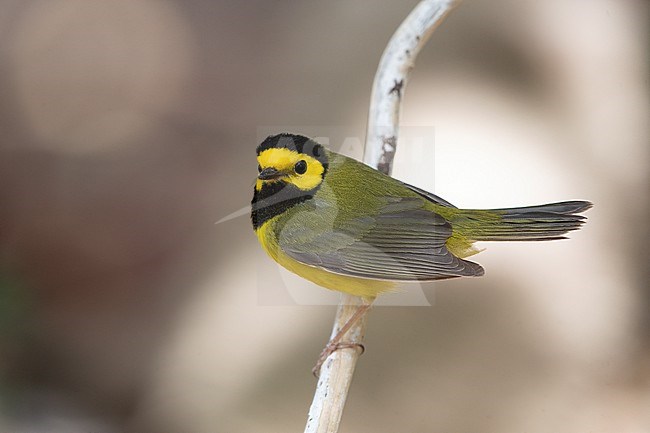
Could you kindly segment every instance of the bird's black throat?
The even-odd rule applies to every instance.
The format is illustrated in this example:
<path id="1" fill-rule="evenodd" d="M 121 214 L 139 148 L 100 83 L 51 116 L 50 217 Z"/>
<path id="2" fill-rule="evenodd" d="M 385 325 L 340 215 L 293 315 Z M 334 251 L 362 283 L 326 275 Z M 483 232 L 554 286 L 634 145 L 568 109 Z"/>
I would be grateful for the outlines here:
<path id="1" fill-rule="evenodd" d="M 260 190 L 254 189 L 254 195 L 251 203 L 252 207 L 251 218 L 252 223 L 255 230 L 272 218 L 283 213 L 290 208 L 296 205 L 312 198 L 318 187 L 308 191 L 304 191 L 291 184 L 280 181 L 278 182 L 264 183 Z"/>

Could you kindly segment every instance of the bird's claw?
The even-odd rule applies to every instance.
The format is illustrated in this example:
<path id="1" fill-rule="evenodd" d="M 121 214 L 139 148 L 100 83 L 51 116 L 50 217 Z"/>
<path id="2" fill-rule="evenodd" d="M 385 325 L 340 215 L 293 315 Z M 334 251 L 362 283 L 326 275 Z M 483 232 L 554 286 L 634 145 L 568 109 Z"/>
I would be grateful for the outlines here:
<path id="1" fill-rule="evenodd" d="M 313 375 L 318 378 L 320 371 L 322 365 L 329 356 L 337 350 L 350 348 L 359 349 L 360 351 L 359 355 L 362 355 L 365 351 L 365 346 L 360 343 L 349 343 L 343 342 L 335 343 L 329 342 L 325 347 L 319 356 L 318 360 L 315 366 L 313 367 L 312 372 Z"/>

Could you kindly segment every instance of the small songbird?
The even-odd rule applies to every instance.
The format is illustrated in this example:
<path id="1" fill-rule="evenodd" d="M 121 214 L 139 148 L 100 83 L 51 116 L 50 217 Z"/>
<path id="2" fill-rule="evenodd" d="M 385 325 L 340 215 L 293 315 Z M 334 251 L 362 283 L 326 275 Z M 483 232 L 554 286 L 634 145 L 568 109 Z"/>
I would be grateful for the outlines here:
<path id="1" fill-rule="evenodd" d="M 257 148 L 258 173 L 252 201 L 252 225 L 263 248 L 280 265 L 317 285 L 363 297 L 368 305 L 379 295 L 411 282 L 422 282 L 466 276 L 481 276 L 485 271 L 480 265 L 465 259 L 479 252 L 474 243 L 478 241 L 534 241 L 563 239 L 567 232 L 580 228 L 586 218 L 578 214 L 593 206 L 588 201 L 570 201 L 525 207 L 485 210 L 459 209 L 438 196 L 395 179 L 353 159 L 328 150 L 318 143 L 304 136 L 289 134 L 281 134 L 267 137 Z M 331 343 L 329 353 L 337 348 Z"/>
<path id="2" fill-rule="evenodd" d="M 286 134 L 267 137 L 257 148 L 258 174 L 252 202 L 252 223 L 262 247 L 276 261 L 289 270 L 325 288 L 346 292 L 372 300 L 378 295 L 395 288 L 398 284 L 415 281 L 429 281 L 465 276 L 482 276 L 485 270 L 479 265 L 465 259 L 480 251 L 472 245 L 477 241 L 533 241 L 562 239 L 567 232 L 580 228 L 586 218 L 577 214 L 591 208 L 591 203 L 584 201 L 572 201 L 517 208 L 482 210 L 459 209 L 437 196 L 397 180 L 355 160 L 325 149 L 322 145 L 303 136 Z"/>

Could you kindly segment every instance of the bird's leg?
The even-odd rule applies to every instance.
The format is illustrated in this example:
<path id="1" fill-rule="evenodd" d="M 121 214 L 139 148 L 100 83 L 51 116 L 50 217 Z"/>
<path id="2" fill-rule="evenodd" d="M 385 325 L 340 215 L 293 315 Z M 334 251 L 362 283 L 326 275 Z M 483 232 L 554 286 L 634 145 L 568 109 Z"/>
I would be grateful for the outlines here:
<path id="1" fill-rule="evenodd" d="M 362 355 L 366 348 L 360 343 L 349 343 L 341 342 L 341 340 L 350 328 L 369 310 L 372 304 L 371 302 L 364 302 L 363 304 L 359 305 L 354 313 L 344 325 L 328 343 L 320 354 L 317 362 L 312 371 L 314 376 L 318 377 L 322 365 L 327 358 L 328 357 L 337 350 L 345 348 L 359 348 Z"/>

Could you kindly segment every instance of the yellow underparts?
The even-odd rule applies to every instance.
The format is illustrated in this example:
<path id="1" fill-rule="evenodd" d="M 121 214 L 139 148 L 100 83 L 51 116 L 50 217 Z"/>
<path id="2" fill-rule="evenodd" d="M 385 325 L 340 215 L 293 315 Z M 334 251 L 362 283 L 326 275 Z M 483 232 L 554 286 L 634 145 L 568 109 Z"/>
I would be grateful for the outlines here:
<path id="1" fill-rule="evenodd" d="M 487 221 L 497 223 L 502 219 L 497 213 L 484 210 L 465 210 L 448 207 L 436 204 L 428 204 L 427 208 L 432 211 L 440 215 L 452 223 L 452 234 L 445 244 L 449 251 L 458 258 L 466 258 L 481 252 L 485 249 L 478 248 L 474 245 L 475 241 L 472 237 L 472 233 L 481 225 L 481 221 Z"/>
<path id="2" fill-rule="evenodd" d="M 446 246 L 449 251 L 454 255 L 459 258 L 466 258 L 481 252 L 483 249 L 478 248 L 474 245 L 474 241 L 471 240 L 462 235 L 458 234 L 457 232 L 453 232 L 451 237 L 446 241 Z"/>
<path id="3" fill-rule="evenodd" d="M 366 298 L 370 300 L 374 299 L 379 294 L 395 290 L 397 283 L 389 281 L 368 279 L 336 274 L 315 266 L 306 265 L 295 260 L 283 253 L 277 242 L 276 238 L 273 234 L 273 226 L 275 218 L 264 223 L 256 232 L 259 241 L 263 248 L 276 262 L 290 271 L 318 285 L 331 290 L 339 291 Z"/>

